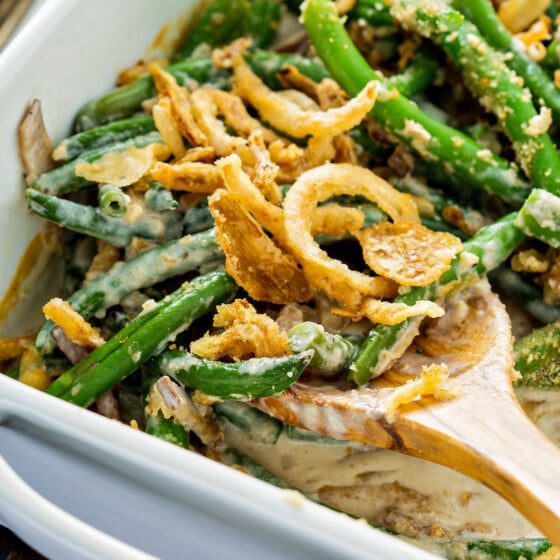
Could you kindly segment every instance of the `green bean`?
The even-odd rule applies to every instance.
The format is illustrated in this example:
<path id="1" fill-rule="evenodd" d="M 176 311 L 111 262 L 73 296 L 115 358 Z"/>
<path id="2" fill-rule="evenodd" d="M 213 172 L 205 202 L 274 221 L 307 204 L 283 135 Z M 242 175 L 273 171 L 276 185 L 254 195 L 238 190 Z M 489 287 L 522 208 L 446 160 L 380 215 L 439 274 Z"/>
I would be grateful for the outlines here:
<path id="1" fill-rule="evenodd" d="M 101 148 L 107 145 L 117 143 L 143 135 L 156 130 L 154 119 L 150 116 L 140 116 L 117 121 L 75 134 L 63 140 L 55 149 L 54 156 L 57 161 L 68 161 L 80 156 L 84 152 Z"/>
<path id="2" fill-rule="evenodd" d="M 175 56 L 178 61 L 191 56 L 202 44 L 211 48 L 221 46 L 243 35 L 246 29 L 250 6 L 248 0 L 211 0 L 204 10 L 192 31 Z"/>
<path id="3" fill-rule="evenodd" d="M 131 222 L 123 218 L 110 217 L 100 208 L 77 203 L 70 200 L 47 194 L 29 187 L 25 192 L 28 208 L 38 215 L 61 226 L 77 232 L 87 234 L 97 239 L 101 239 L 119 247 L 124 247 L 135 237 L 160 241 L 166 241 L 180 234 L 182 217 L 178 213 L 172 212 L 157 212 L 144 211 L 137 221 Z"/>
<path id="4" fill-rule="evenodd" d="M 416 95 L 424 90 L 433 83 L 439 71 L 439 66 L 435 50 L 424 45 L 416 51 L 413 58 L 402 71 L 386 79 L 388 87 L 394 87 L 403 95 L 407 97 Z"/>
<path id="5" fill-rule="evenodd" d="M 167 375 L 187 387 L 200 390 L 207 395 L 223 400 L 240 400 L 244 401 L 278 394 L 287 388 L 297 380 L 309 362 L 312 356 L 312 352 L 306 352 L 274 358 L 254 358 L 234 363 L 218 362 L 198 357 L 188 352 L 179 350 L 166 350 L 154 359 L 154 367 L 158 368 L 163 375 Z"/>
<path id="6" fill-rule="evenodd" d="M 269 47 L 272 44 L 276 37 L 282 15 L 281 5 L 279 0 L 250 0 L 250 8 L 247 21 L 247 33 L 252 41 L 251 47 L 260 49 Z"/>
<path id="7" fill-rule="evenodd" d="M 99 207 L 103 214 L 109 217 L 118 218 L 124 216 L 128 210 L 129 206 L 130 198 L 123 190 L 124 189 L 108 184 L 103 184 L 98 191 L 98 199 Z"/>
<path id="8" fill-rule="evenodd" d="M 443 224 L 453 224 L 459 229 L 458 236 L 464 238 L 466 237 L 460 233 L 465 232 L 469 236 L 476 232 L 485 224 L 490 220 L 484 216 L 479 211 L 461 204 L 447 196 L 441 191 L 430 187 L 410 174 L 405 177 L 392 180 L 391 182 L 398 190 L 415 196 L 424 198 L 433 206 L 434 212 L 432 217 L 434 221 L 431 228 L 437 230 L 450 230 L 443 227 Z M 425 216 L 422 216 L 423 225 L 427 225 Z"/>
<path id="9" fill-rule="evenodd" d="M 552 73 L 559 68 L 560 64 L 560 38 L 555 38 L 547 45 L 545 57 L 540 61 L 540 65 L 547 71 Z"/>
<path id="10" fill-rule="evenodd" d="M 144 195 L 145 202 L 148 209 L 154 212 L 160 212 L 177 209 L 179 205 L 178 201 L 175 199 L 172 192 L 156 181 L 152 181 L 149 188 L 146 191 Z"/>
<path id="11" fill-rule="evenodd" d="M 536 560 L 539 555 L 545 552 L 552 546 L 549 540 L 538 538 L 529 539 L 507 540 L 456 540 L 440 544 L 447 560 L 518 560 L 522 559 L 529 560 Z"/>
<path id="12" fill-rule="evenodd" d="M 266 444 L 275 444 L 283 431 L 284 425 L 282 422 L 255 408 L 246 403 L 238 401 L 231 400 L 218 403 L 212 406 L 218 416 L 240 429 L 245 431 L 248 439 L 254 442 Z"/>
<path id="13" fill-rule="evenodd" d="M 560 387 L 560 320 L 536 329 L 514 343 L 515 369 L 523 376 L 516 382 L 525 385 L 531 385 L 546 388 L 555 388 Z"/>
<path id="14" fill-rule="evenodd" d="M 351 11 L 347 14 L 350 19 L 360 20 L 361 19 L 375 27 L 380 27 L 395 28 L 394 21 L 385 3 L 378 0 L 357 0 Z"/>
<path id="15" fill-rule="evenodd" d="M 526 202 L 520 210 L 514 224 L 527 235 L 540 240 L 555 248 L 560 248 L 560 198 L 542 189 L 533 189 Z"/>
<path id="16" fill-rule="evenodd" d="M 556 305 L 548 305 L 543 302 L 543 294 L 541 289 L 531 279 L 527 278 L 519 272 L 512 270 L 508 264 L 505 263 L 489 274 L 489 278 L 493 286 L 501 293 L 522 305 L 525 310 L 533 317 L 543 323 L 550 323 L 560 319 L 560 307 Z"/>
<path id="17" fill-rule="evenodd" d="M 135 137 L 124 141 L 106 145 L 102 147 L 84 152 L 77 158 L 42 174 L 32 183 L 31 187 L 46 194 L 57 195 L 63 194 L 79 190 L 95 183 L 87 179 L 79 176 L 75 174 L 76 165 L 80 163 L 91 163 L 98 160 L 105 155 L 111 152 L 121 152 L 130 147 L 134 146 L 141 148 L 153 143 L 157 143 L 161 141 L 159 134 L 155 132 Z"/>
<path id="18" fill-rule="evenodd" d="M 414 151 L 423 157 L 445 168 L 467 184 L 494 194 L 515 205 L 521 205 L 529 193 L 528 185 L 506 160 L 494 155 L 464 134 L 431 118 L 424 113 L 411 101 L 402 95 L 390 95 L 384 77 L 371 68 L 353 44 L 336 12 L 333 4 L 327 0 L 310 0 L 304 4 L 303 20 L 317 52 L 333 76 L 351 95 L 356 95 L 370 80 L 378 80 L 384 87 L 372 111 L 373 118 Z"/>
<path id="19" fill-rule="evenodd" d="M 536 102 L 542 102 L 552 110 L 556 119 L 560 120 L 560 92 L 544 70 L 526 54 L 522 47 L 513 38 L 511 34 L 501 22 L 490 0 L 453 0 L 452 5 L 474 23 L 480 32 L 492 46 L 506 54 L 506 64 L 522 77 L 526 85 L 531 91 Z"/>
<path id="20" fill-rule="evenodd" d="M 449 269 L 434 283 L 426 287 L 414 287 L 399 295 L 394 301 L 410 305 L 422 299 L 437 300 L 455 290 L 459 289 L 504 262 L 515 248 L 525 239 L 524 235 L 514 224 L 516 214 L 512 213 L 485 227 L 465 243 L 462 252 L 454 258 Z M 350 368 L 350 379 L 359 385 L 363 385 L 370 379 L 379 375 L 396 359 L 404 352 L 417 333 L 421 321 L 421 317 L 412 317 L 396 325 L 381 325 L 373 329 L 361 346 Z M 477 264 L 469 266 L 464 265 L 474 256 Z"/>
<path id="21" fill-rule="evenodd" d="M 105 343 L 55 380 L 46 392 L 81 406 L 88 406 L 98 397 L 115 386 L 137 369 L 156 353 L 161 351 L 165 344 L 179 332 L 187 329 L 194 320 L 206 314 L 218 305 L 231 299 L 237 291 L 236 283 L 224 272 L 213 272 L 196 278 L 190 284 L 182 286 L 158 302 L 151 310 L 141 314 Z"/>
<path id="22" fill-rule="evenodd" d="M 117 263 L 107 272 L 98 276 L 69 296 L 68 300 L 74 310 L 87 319 L 121 302 L 124 297 L 132 292 L 155 284 L 191 271 L 203 272 L 221 264 L 224 258 L 221 249 L 216 240 L 214 229 L 180 238 L 144 251 L 127 261 Z M 48 320 L 41 328 L 35 338 L 35 345 L 40 353 L 52 352 L 53 345 L 50 333 L 54 324 Z"/>
<path id="23" fill-rule="evenodd" d="M 71 235 L 68 243 L 64 261 L 64 293 L 72 293 L 80 287 L 96 253 L 97 249 L 97 245 L 94 239 L 77 234 Z"/>
<path id="24" fill-rule="evenodd" d="M 145 75 L 131 82 L 90 101 L 79 110 L 74 121 L 74 129 L 79 132 L 88 130 L 110 122 L 128 118 L 142 110 L 142 102 L 152 97 L 157 93 L 151 75 Z M 215 70 L 209 57 L 192 58 L 170 65 L 165 68 L 182 85 L 193 82 L 205 83 L 209 81 L 219 83 L 224 81 L 224 72 Z"/>
<path id="25" fill-rule="evenodd" d="M 214 221 L 209 209 L 207 198 L 203 198 L 186 211 L 183 222 L 183 228 L 185 233 L 195 233 L 210 228 L 214 226 Z"/>
<path id="26" fill-rule="evenodd" d="M 546 15 L 551 18 L 552 22 L 553 29 L 557 29 L 557 23 L 556 21 L 560 11 L 557 0 L 551 0 L 548 7 L 546 11 Z"/>
<path id="27" fill-rule="evenodd" d="M 82 107 L 75 118 L 74 128 L 79 131 L 87 130 L 109 122 L 127 118 L 142 110 L 142 102 L 157 94 L 151 75 L 145 75 L 130 83 L 92 100 Z M 248 54 L 247 59 L 254 71 L 271 87 L 277 89 L 281 87 L 277 74 L 287 64 L 293 65 L 301 72 L 318 82 L 328 75 L 322 62 L 317 58 L 285 53 L 273 53 L 258 50 Z M 192 87 L 193 81 L 201 84 L 210 83 L 217 87 L 225 87 L 228 82 L 228 72 L 214 68 L 210 57 L 194 57 L 166 66 L 165 70 L 172 74 L 180 85 Z"/>
<path id="28" fill-rule="evenodd" d="M 189 433 L 184 427 L 176 422 L 171 418 L 165 418 L 160 409 L 154 415 L 146 411 L 145 420 L 146 424 L 145 429 L 146 433 L 188 450 L 190 440 Z"/>
<path id="29" fill-rule="evenodd" d="M 407 27 L 434 41 L 443 49 L 459 68 L 468 87 L 486 109 L 495 114 L 513 143 L 519 162 L 536 187 L 560 194 L 560 157 L 546 129 L 532 102 L 530 91 L 522 85 L 523 81 L 506 66 L 503 55 L 492 48 L 483 38 L 476 27 L 459 12 L 451 7 L 443 0 L 434 0 L 429 9 L 419 0 L 392 0 L 391 14 Z"/>
<path id="30" fill-rule="evenodd" d="M 288 333 L 289 345 L 292 352 L 297 353 L 312 350 L 314 354 L 309 363 L 310 368 L 324 376 L 330 376 L 335 375 L 346 368 L 351 362 L 357 348 L 354 344 L 340 335 L 327 332 L 321 324 L 306 321 L 293 326 Z"/>

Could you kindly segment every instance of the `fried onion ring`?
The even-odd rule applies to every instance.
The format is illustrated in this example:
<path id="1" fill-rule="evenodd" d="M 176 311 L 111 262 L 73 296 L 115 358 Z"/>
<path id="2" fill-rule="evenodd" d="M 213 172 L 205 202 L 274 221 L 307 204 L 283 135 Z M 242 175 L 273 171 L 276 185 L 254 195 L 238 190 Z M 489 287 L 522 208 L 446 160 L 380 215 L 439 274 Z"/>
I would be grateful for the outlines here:
<path id="1" fill-rule="evenodd" d="M 223 187 L 223 183 L 221 175 L 219 171 L 214 164 L 195 161 L 182 161 L 179 163 L 167 163 L 159 162 L 152 168 L 151 172 L 152 178 L 161 183 L 165 188 L 173 190 L 210 194 L 218 188 Z"/>
<path id="2" fill-rule="evenodd" d="M 365 197 L 375 203 L 394 220 L 404 220 L 419 221 L 417 210 L 409 196 L 398 192 L 386 182 L 367 169 L 347 164 L 327 164 L 304 173 L 289 190 L 284 200 L 285 228 L 286 241 L 292 253 L 303 268 L 309 280 L 333 299 L 351 308 L 359 307 L 365 296 L 384 298 L 394 296 L 394 284 L 391 280 L 381 277 L 372 277 L 350 269 L 347 265 L 328 256 L 313 239 L 310 228 L 312 212 L 319 202 L 332 196 L 344 194 Z"/>
<path id="3" fill-rule="evenodd" d="M 217 239 L 226 257 L 226 270 L 234 279 L 254 300 L 283 304 L 306 301 L 312 297 L 313 291 L 302 271 L 290 255 L 282 251 L 264 231 L 260 225 L 242 205 L 234 194 L 222 188 L 209 197 L 209 206 L 216 225 Z"/>
<path id="4" fill-rule="evenodd" d="M 303 110 L 300 103 L 295 103 L 291 100 L 271 90 L 253 71 L 241 55 L 237 55 L 234 59 L 233 65 L 235 81 L 235 92 L 250 103 L 258 112 L 263 119 L 276 129 L 296 138 L 302 138 L 308 136 L 333 136 L 349 130 L 360 123 L 373 107 L 377 96 L 378 82 L 372 81 L 367 84 L 358 95 L 341 107 L 322 111 Z"/>
<path id="5" fill-rule="evenodd" d="M 174 157 L 179 158 L 185 154 L 186 150 L 184 142 L 173 115 L 172 107 L 170 99 L 166 97 L 162 97 L 152 108 L 152 114 L 158 131 L 164 143 L 170 150 Z"/>
<path id="6" fill-rule="evenodd" d="M 149 69 L 150 73 L 160 96 L 170 98 L 173 111 L 179 130 L 192 146 L 204 146 L 208 144 L 207 139 L 194 120 L 193 111 L 190 94 L 186 88 L 178 85 L 174 77 L 156 64 L 150 64 Z"/>

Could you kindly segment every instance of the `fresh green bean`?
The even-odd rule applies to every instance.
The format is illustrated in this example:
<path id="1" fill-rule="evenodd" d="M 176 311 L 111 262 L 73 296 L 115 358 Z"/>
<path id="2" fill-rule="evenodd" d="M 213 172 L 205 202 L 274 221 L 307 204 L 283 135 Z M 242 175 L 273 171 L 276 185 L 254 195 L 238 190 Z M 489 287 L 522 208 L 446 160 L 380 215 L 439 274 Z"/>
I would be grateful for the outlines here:
<path id="1" fill-rule="evenodd" d="M 422 0 L 392 0 L 391 14 L 404 25 L 438 44 L 456 64 L 469 88 L 487 110 L 494 113 L 511 140 L 519 162 L 536 187 L 544 189 L 556 194 L 560 193 L 560 158 L 552 141 L 546 131 L 548 127 L 544 118 L 536 112 L 529 90 L 523 86 L 523 81 L 507 67 L 503 55 L 491 47 L 482 36 L 477 28 L 458 11 L 452 8 L 443 0 L 434 0 L 427 9 Z"/>
<path id="2" fill-rule="evenodd" d="M 25 192 L 28 208 L 38 215 L 61 226 L 77 232 L 87 234 L 97 239 L 101 239 L 119 247 L 124 247 L 135 237 L 160 241 L 166 241 L 178 236 L 181 231 L 182 216 L 172 211 L 164 212 L 156 212 L 144 211 L 137 221 L 131 222 L 123 218 L 110 217 L 100 208 L 77 203 L 70 200 L 47 194 L 29 187 Z"/>
<path id="3" fill-rule="evenodd" d="M 375 27 L 391 28 L 395 29 L 394 21 L 385 3 L 377 0 L 357 0 L 351 11 L 348 14 L 348 18 L 356 20 L 363 20 Z"/>
<path id="4" fill-rule="evenodd" d="M 482 213 L 474 209 L 461 204 L 447 196 L 441 191 L 430 187 L 410 174 L 403 178 L 397 178 L 391 181 L 398 190 L 415 196 L 424 198 L 433 206 L 434 212 L 432 217 L 434 221 L 431 225 L 431 229 L 449 231 L 449 228 L 443 226 L 450 223 L 458 228 L 460 232 L 452 232 L 462 238 L 466 237 L 460 233 L 466 233 L 469 237 L 490 221 Z M 421 216 L 423 224 L 427 225 L 425 216 Z"/>
<path id="5" fill-rule="evenodd" d="M 270 46 L 276 38 L 282 15 L 282 8 L 279 0 L 250 0 L 250 7 L 247 22 L 247 33 L 252 41 L 252 47 L 260 49 L 266 48 Z"/>
<path id="6" fill-rule="evenodd" d="M 413 96 L 427 89 L 434 81 L 437 76 L 440 67 L 438 63 L 437 56 L 433 49 L 426 45 L 424 45 L 416 51 L 413 58 L 402 71 L 386 79 L 388 87 L 395 87 L 403 96 L 408 97 Z"/>
<path id="7" fill-rule="evenodd" d="M 538 103 L 542 102 L 552 110 L 556 120 L 560 121 L 560 92 L 544 70 L 528 56 L 519 43 L 515 41 L 511 34 L 501 22 L 490 0 L 453 0 L 452 5 L 472 21 L 479 31 L 492 46 L 506 54 L 505 60 L 507 65 L 513 69 L 517 75 L 522 77 L 527 87 L 531 90 L 534 100 Z"/>
<path id="8" fill-rule="evenodd" d="M 349 366 L 356 351 L 356 346 L 342 336 L 325 331 L 324 327 L 320 324 L 309 321 L 305 321 L 292 327 L 288 333 L 289 345 L 292 352 L 299 353 L 312 350 L 313 356 L 309 364 L 310 368 L 324 376 L 330 376 L 335 375 Z"/>
<path id="9" fill-rule="evenodd" d="M 522 376 L 518 383 L 525 385 L 531 385 L 546 388 L 555 388 L 560 387 L 560 320 L 534 330 L 522 338 L 516 341 L 514 345 L 515 368 Z"/>
<path id="10" fill-rule="evenodd" d="M 552 74 L 559 68 L 560 64 L 560 39 L 555 38 L 548 44 L 546 49 L 546 53 L 544 57 L 540 62 L 540 64 L 544 69 Z"/>
<path id="11" fill-rule="evenodd" d="M 539 555 L 542 554 L 552 546 L 549 540 L 539 538 L 531 539 L 505 540 L 458 540 L 442 543 L 440 543 L 446 558 L 451 560 L 536 560 Z"/>
<path id="12" fill-rule="evenodd" d="M 496 290 L 522 305 L 525 310 L 533 317 L 539 321 L 546 324 L 560 319 L 560 306 L 554 305 L 548 305 L 543 302 L 543 292 L 532 280 L 524 276 L 522 273 L 512 270 L 508 264 L 505 263 L 495 270 L 490 272 L 489 279 Z"/>
<path id="13" fill-rule="evenodd" d="M 156 181 L 152 181 L 149 188 L 145 192 L 144 198 L 148 209 L 154 212 L 161 212 L 171 210 L 175 210 L 180 205 L 174 197 L 172 192 Z"/>
<path id="14" fill-rule="evenodd" d="M 520 210 L 514 224 L 527 235 L 540 240 L 555 248 L 560 248 L 560 198 L 542 189 L 533 189 L 526 202 Z"/>
<path id="15" fill-rule="evenodd" d="M 155 284 L 191 271 L 204 272 L 222 264 L 224 258 L 220 247 L 215 238 L 215 230 L 210 230 L 191 235 L 188 235 L 142 252 L 129 260 L 117 263 L 107 272 L 98 276 L 69 296 L 68 300 L 74 310 L 87 319 L 119 303 L 124 297 L 132 292 Z M 53 345 L 50 333 L 54 324 L 48 320 L 36 334 L 35 345 L 39 352 L 44 354 L 52 351 Z"/>
<path id="16" fill-rule="evenodd" d="M 156 130 L 154 119 L 150 116 L 140 116 L 121 120 L 110 123 L 75 134 L 63 140 L 56 148 L 54 153 L 56 161 L 68 161 L 80 156 L 84 152 L 101 148 L 108 145 L 122 142 L 152 132 Z"/>
<path id="17" fill-rule="evenodd" d="M 146 433 L 188 450 L 190 440 L 189 433 L 184 427 L 176 422 L 171 418 L 165 418 L 162 412 L 158 409 L 157 413 L 153 414 L 146 412 L 145 419 L 146 424 L 145 429 Z"/>
<path id="18" fill-rule="evenodd" d="M 75 170 L 78 163 L 91 163 L 98 160 L 105 155 L 111 152 L 121 152 L 132 146 L 141 148 L 153 143 L 157 143 L 161 141 L 159 134 L 155 132 L 150 133 L 119 142 L 105 145 L 105 146 L 84 152 L 77 158 L 67 162 L 62 165 L 42 174 L 32 183 L 31 187 L 41 192 L 52 195 L 58 195 L 76 191 L 95 183 L 83 177 L 76 175 Z"/>
<path id="19" fill-rule="evenodd" d="M 90 101 L 79 110 L 74 121 L 74 129 L 79 132 L 88 130 L 110 122 L 128 118 L 142 110 L 142 102 L 154 96 L 156 92 L 151 75 L 145 75 L 131 82 Z M 182 85 L 193 82 L 205 83 L 210 81 L 219 83 L 224 81 L 225 72 L 213 70 L 212 60 L 208 56 L 198 58 L 192 58 L 170 65 L 165 68 Z"/>
<path id="20" fill-rule="evenodd" d="M 551 0 L 548 7 L 546 11 L 546 15 L 551 18 L 552 22 L 552 25 L 553 29 L 557 29 L 557 18 L 560 12 L 560 8 L 557 0 Z"/>
<path id="21" fill-rule="evenodd" d="M 248 0 L 211 0 L 205 8 L 194 28 L 175 56 L 178 61 L 192 56 L 202 45 L 212 48 L 221 46 L 245 34 L 250 10 L 250 6 Z"/>
<path id="22" fill-rule="evenodd" d="M 186 211 L 183 222 L 183 229 L 185 233 L 194 233 L 214 227 L 214 221 L 209 208 L 207 198 L 203 198 Z"/>
<path id="23" fill-rule="evenodd" d="M 109 217 L 116 218 L 123 217 L 127 212 L 129 207 L 130 197 L 122 190 L 124 189 L 108 184 L 103 184 L 98 191 L 98 199 L 99 207 L 102 213 Z"/>
<path id="24" fill-rule="evenodd" d="M 189 284 L 181 287 L 155 304 L 154 308 L 140 315 L 105 343 L 54 381 L 46 392 L 81 406 L 88 406 L 97 398 L 115 386 L 137 369 L 156 353 L 161 351 L 167 342 L 179 332 L 188 328 L 192 322 L 206 314 L 218 305 L 231 299 L 237 291 L 236 283 L 224 272 L 212 272 L 198 277 Z"/>
<path id="25" fill-rule="evenodd" d="M 494 155 L 464 134 L 431 118 L 424 113 L 411 101 L 402 95 L 392 95 L 383 76 L 372 69 L 359 52 L 348 35 L 341 20 L 337 15 L 333 4 L 327 0 L 310 0 L 304 4 L 303 20 L 315 49 L 333 76 L 351 95 L 356 95 L 370 80 L 378 80 L 384 87 L 372 111 L 373 118 L 414 151 L 430 161 L 444 167 L 467 184 L 494 194 L 516 205 L 521 205 L 529 193 L 528 184 L 506 160 Z"/>
<path id="26" fill-rule="evenodd" d="M 166 350 L 154 359 L 154 367 L 158 368 L 163 375 L 167 375 L 191 389 L 198 389 L 209 396 L 225 400 L 239 400 L 244 401 L 278 394 L 287 388 L 297 380 L 312 358 L 312 352 L 306 352 L 274 358 L 254 358 L 234 363 L 218 362 L 198 357 L 188 352 L 179 350 Z"/>

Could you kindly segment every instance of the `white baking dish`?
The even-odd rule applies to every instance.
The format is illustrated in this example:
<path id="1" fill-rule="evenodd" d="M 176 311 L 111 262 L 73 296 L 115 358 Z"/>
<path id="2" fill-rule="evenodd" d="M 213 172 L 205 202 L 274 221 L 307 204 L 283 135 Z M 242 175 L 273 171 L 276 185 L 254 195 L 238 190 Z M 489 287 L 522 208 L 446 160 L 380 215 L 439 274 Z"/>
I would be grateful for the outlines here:
<path id="1" fill-rule="evenodd" d="M 49 558 L 142 558 L 151 555 L 163 558 L 378 558 L 383 559 L 434 558 L 420 550 L 357 521 L 211 461 L 54 398 L 0 375 L 0 520 Z M 5 293 L 21 255 L 41 223 L 26 212 L 16 141 L 16 128 L 27 104 L 35 97 L 41 99 L 47 128 L 55 141 L 66 135 L 75 112 L 84 102 L 110 88 L 117 71 L 136 61 L 164 23 L 194 4 L 186 0 L 43 0 L 27 24 L 0 55 L 0 152 L 2 159 L 0 201 L 0 295 Z M 0 327 L 2 334 L 15 334 L 28 322 L 28 306 L 22 304 Z"/>

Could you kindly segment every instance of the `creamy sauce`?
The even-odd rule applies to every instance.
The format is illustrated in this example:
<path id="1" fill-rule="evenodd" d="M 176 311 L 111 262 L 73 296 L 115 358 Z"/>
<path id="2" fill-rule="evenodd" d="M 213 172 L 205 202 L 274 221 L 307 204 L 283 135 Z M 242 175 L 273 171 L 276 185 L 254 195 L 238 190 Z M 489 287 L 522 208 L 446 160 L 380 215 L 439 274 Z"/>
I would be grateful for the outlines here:
<path id="1" fill-rule="evenodd" d="M 437 553 L 436 539 L 470 538 L 477 539 L 509 539 L 539 537 L 540 533 L 519 513 L 503 499 L 480 483 L 445 467 L 392 451 L 354 443 L 329 444 L 291 439 L 284 431 L 275 444 L 250 440 L 245 432 L 228 423 L 225 432 L 226 444 L 243 452 L 273 473 L 311 497 L 352 515 L 395 530 L 409 537 L 405 539 Z M 517 387 L 516 392 L 520 402 L 530 417 L 552 442 L 560 446 L 560 392 L 529 387 Z"/>
<path id="2" fill-rule="evenodd" d="M 244 432 L 228 424 L 226 431 L 226 444 L 241 451 L 304 493 L 352 515 L 415 537 L 429 536 L 444 538 L 472 537 L 489 539 L 529 537 L 539 536 L 538 532 L 507 502 L 480 483 L 450 469 L 393 451 L 356 444 L 324 444 L 290 439 L 284 432 L 275 445 L 251 441 Z"/>

